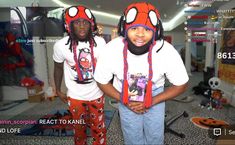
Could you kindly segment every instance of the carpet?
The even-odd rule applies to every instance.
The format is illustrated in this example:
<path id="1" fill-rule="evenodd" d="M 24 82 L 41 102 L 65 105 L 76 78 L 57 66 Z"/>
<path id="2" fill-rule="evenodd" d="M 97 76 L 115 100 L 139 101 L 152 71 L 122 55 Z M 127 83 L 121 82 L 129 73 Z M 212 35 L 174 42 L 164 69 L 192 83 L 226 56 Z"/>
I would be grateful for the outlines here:
<path id="1" fill-rule="evenodd" d="M 59 110 L 51 112 L 47 115 L 45 115 L 38 120 L 37 123 L 37 124 L 27 126 L 26 128 L 22 129 L 20 133 L 15 135 L 19 135 L 38 136 L 72 136 L 74 135 L 72 123 L 75 123 L 73 122 L 72 122 L 71 113 L 67 110 Z M 107 130 L 109 126 L 115 113 L 115 110 L 106 110 L 104 111 L 105 115 L 105 124 Z M 90 130 L 88 127 L 87 131 L 87 135 L 90 136 L 91 136 Z M 60 122 L 67 122 L 65 123 L 58 123 Z"/>

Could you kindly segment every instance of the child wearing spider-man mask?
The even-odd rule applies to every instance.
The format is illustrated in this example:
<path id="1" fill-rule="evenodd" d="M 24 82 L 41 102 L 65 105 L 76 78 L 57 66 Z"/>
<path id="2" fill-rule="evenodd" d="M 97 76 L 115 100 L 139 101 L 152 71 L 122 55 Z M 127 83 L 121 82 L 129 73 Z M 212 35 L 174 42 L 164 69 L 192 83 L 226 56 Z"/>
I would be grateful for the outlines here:
<path id="1" fill-rule="evenodd" d="M 69 35 L 56 42 L 54 46 L 54 50 L 53 57 L 55 66 L 54 67 L 54 77 L 57 95 L 66 103 L 68 103 L 70 111 L 74 120 L 83 120 L 81 124 L 74 124 L 74 139 L 76 145 L 80 145 L 87 144 L 87 140 L 86 129 L 88 126 L 91 130 L 91 134 L 93 138 L 93 145 L 101 145 L 106 144 L 106 130 L 104 122 L 104 98 L 103 93 L 98 87 L 96 83 L 93 78 L 93 74 L 96 67 L 96 61 L 99 56 L 100 49 L 102 49 L 105 44 L 105 40 L 103 38 L 99 37 L 94 34 L 97 29 L 95 18 L 89 9 L 83 6 L 73 6 L 66 9 L 64 15 L 65 27 Z M 60 89 L 63 72 L 67 89 L 67 94 L 62 93 Z"/>
<path id="2" fill-rule="evenodd" d="M 125 11 L 119 22 L 119 31 L 120 37 L 117 38 L 108 43 L 102 51 L 100 58 L 97 63 L 97 66 L 94 77 L 102 91 L 109 96 L 119 101 L 119 109 L 121 125 L 125 144 L 164 144 L 164 127 L 165 105 L 165 101 L 175 97 L 185 91 L 187 87 L 187 83 L 189 79 L 184 65 L 178 53 L 172 45 L 163 40 L 163 29 L 161 24 L 159 12 L 151 3 L 139 2 L 128 6 Z M 164 91 L 165 75 L 173 85 Z M 108 83 L 114 74 L 114 80 L 113 84 Z"/>

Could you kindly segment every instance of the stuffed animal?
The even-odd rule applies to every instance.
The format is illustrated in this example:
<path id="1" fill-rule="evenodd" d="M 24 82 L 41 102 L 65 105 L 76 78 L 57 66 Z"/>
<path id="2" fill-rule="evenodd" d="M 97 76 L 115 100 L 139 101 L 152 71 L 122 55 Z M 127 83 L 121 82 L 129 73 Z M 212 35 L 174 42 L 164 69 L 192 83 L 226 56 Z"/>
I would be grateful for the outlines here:
<path id="1" fill-rule="evenodd" d="M 222 98 L 223 91 L 219 90 L 219 86 L 221 85 L 221 81 L 220 79 L 216 77 L 211 77 L 213 78 L 210 78 L 208 83 L 210 87 L 211 88 L 204 93 L 211 95 L 210 96 L 209 100 L 202 100 L 200 104 L 201 108 L 206 107 L 210 110 L 213 109 L 213 110 L 218 109 L 222 109 L 222 103 L 226 102 L 226 99 Z"/>
<path id="2" fill-rule="evenodd" d="M 221 109 L 222 107 L 221 98 L 222 100 L 222 94 L 223 94 L 221 90 L 219 90 L 219 86 L 221 85 L 221 80 L 219 78 L 215 77 L 214 77 L 209 80 L 209 84 L 211 88 L 211 97 L 210 101 L 211 99 L 211 105 L 209 105 L 213 108 L 217 109 Z"/>
<path id="3" fill-rule="evenodd" d="M 23 52 L 21 45 L 17 40 L 16 35 L 11 32 L 8 32 L 5 37 L 6 48 L 5 51 L 0 53 L 0 57 L 1 57 L 6 60 L 10 57 L 15 59 L 15 62 L 7 62 L 3 64 L 3 69 L 8 71 L 15 70 L 17 68 L 21 68 L 26 66 L 25 58 Z"/>

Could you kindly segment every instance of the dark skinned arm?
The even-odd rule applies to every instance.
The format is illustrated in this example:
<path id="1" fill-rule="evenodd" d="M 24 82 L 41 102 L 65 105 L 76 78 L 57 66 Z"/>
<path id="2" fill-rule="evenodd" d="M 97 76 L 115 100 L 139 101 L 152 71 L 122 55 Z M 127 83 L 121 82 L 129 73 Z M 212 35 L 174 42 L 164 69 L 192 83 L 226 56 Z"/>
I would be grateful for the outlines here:
<path id="1" fill-rule="evenodd" d="M 119 90 L 116 90 L 110 82 L 107 84 L 101 84 L 97 82 L 98 87 L 108 96 L 109 96 L 117 100 L 117 101 L 121 101 L 120 100 L 121 97 L 120 92 L 117 91 Z"/>
<path id="2" fill-rule="evenodd" d="M 54 61 L 54 79 L 56 92 L 57 96 L 59 96 L 61 100 L 65 103 L 67 103 L 67 96 L 62 92 L 61 91 L 61 84 L 63 77 L 63 63 L 58 63 Z"/>

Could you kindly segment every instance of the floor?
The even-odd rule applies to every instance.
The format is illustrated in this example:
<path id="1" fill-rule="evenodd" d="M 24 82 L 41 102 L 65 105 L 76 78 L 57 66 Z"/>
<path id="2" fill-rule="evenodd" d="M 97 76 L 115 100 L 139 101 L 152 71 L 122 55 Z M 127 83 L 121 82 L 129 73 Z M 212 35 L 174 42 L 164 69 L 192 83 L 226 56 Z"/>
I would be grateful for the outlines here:
<path id="1" fill-rule="evenodd" d="M 166 113 L 167 115 L 166 120 L 178 113 L 185 111 L 189 114 L 189 117 L 185 118 L 184 117 L 180 118 L 173 124 L 172 124 L 171 128 L 179 132 L 184 133 L 186 137 L 183 139 L 169 133 L 165 133 L 165 144 L 173 145 L 184 144 L 194 144 L 203 145 L 208 144 L 212 145 L 217 143 L 214 139 L 209 138 L 207 130 L 199 128 L 195 126 L 190 122 L 190 118 L 194 116 L 209 117 L 217 119 L 221 119 L 234 124 L 235 120 L 232 120 L 229 116 L 229 108 L 224 108 L 220 110 L 216 110 L 214 111 L 200 108 L 198 105 L 203 98 L 203 96 L 197 96 L 193 94 L 191 88 L 199 83 L 202 79 L 202 73 L 193 73 L 193 75 L 190 79 L 190 86 L 188 90 L 183 94 L 176 98 L 181 98 L 187 96 L 191 96 L 194 100 L 189 103 L 183 103 L 172 100 L 166 102 Z M 21 120 L 35 120 L 44 115 L 52 110 L 65 108 L 68 106 L 64 104 L 58 99 L 52 101 L 47 101 L 40 103 L 31 103 L 25 102 L 7 111 L 1 112 L 0 120 L 6 119 Z M 18 145 L 63 145 L 61 144 L 72 145 L 73 143 L 73 137 L 51 137 L 29 136 L 18 136 L 11 134 L 0 134 L 0 144 L 13 145 L 11 144 Z M 117 110 L 108 129 L 107 136 L 107 145 L 123 145 L 123 140 L 118 113 Z M 108 104 L 110 98 L 106 97 L 106 102 L 105 109 L 109 110 L 114 108 Z M 5 127 L 11 127 L 13 126 L 6 126 L 0 125 L 0 128 Z M 22 127 L 24 125 L 17 125 L 13 127 Z"/>

